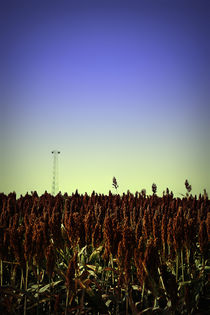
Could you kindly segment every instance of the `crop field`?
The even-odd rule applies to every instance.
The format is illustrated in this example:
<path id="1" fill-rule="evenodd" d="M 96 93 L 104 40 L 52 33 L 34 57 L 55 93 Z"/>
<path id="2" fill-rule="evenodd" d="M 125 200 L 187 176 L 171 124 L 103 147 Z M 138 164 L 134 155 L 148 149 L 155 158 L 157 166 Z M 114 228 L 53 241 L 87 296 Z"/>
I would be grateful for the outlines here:
<path id="1" fill-rule="evenodd" d="M 75 314 L 196 314 L 210 314 L 208 284 L 209 271 L 208 248 L 210 232 L 210 202 L 207 194 L 197 196 L 188 195 L 176 199 L 168 190 L 161 197 L 157 196 L 154 189 L 152 196 L 144 192 L 133 194 L 128 191 L 122 195 L 117 194 L 99 195 L 94 192 L 90 195 L 74 193 L 70 196 L 59 193 L 55 197 L 45 192 L 41 197 L 35 192 L 17 198 L 15 193 L 0 194 L 0 314 L 4 315 Z"/>

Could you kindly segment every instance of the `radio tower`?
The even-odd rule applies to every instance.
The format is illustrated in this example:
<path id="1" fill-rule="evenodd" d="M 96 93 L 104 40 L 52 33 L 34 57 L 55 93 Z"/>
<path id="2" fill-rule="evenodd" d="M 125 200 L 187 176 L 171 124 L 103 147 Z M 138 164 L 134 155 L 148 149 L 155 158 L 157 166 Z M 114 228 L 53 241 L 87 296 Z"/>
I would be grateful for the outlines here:
<path id="1" fill-rule="evenodd" d="M 56 150 L 54 150 L 52 151 L 53 157 L 53 173 L 52 190 L 52 195 L 54 195 L 55 196 L 58 192 L 59 188 L 58 183 L 58 154 L 60 154 L 60 151 Z"/>

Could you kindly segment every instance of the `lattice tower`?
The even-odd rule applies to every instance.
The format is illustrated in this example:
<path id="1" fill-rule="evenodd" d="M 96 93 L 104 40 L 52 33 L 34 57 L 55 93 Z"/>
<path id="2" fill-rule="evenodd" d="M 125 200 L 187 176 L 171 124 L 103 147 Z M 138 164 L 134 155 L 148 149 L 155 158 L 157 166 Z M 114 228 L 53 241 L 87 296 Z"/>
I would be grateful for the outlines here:
<path id="1" fill-rule="evenodd" d="M 60 153 L 61 152 L 57 150 L 53 150 L 52 152 L 53 156 L 53 172 L 52 189 L 52 195 L 54 195 L 54 196 L 58 193 L 59 189 L 58 178 L 58 156 Z"/>

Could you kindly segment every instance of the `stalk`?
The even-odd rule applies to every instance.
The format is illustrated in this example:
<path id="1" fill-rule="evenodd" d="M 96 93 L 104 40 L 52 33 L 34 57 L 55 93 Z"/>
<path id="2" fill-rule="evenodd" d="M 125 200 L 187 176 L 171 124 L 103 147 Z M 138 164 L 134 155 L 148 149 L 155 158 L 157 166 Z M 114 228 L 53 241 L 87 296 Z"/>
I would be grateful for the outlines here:
<path id="1" fill-rule="evenodd" d="M 145 286 L 145 282 L 143 282 L 142 290 L 141 295 L 141 302 L 143 303 L 144 296 Z"/>
<path id="2" fill-rule="evenodd" d="M 117 299 L 116 311 L 116 315 L 117 315 L 121 314 L 119 312 L 119 303 Z"/>
<path id="3" fill-rule="evenodd" d="M 110 255 L 110 259 L 112 270 L 112 285 L 114 285 L 114 270 L 113 257 L 111 253 Z"/>
<path id="4" fill-rule="evenodd" d="M 128 287 L 127 285 L 126 292 L 126 315 L 130 314 L 128 312 L 128 301 L 129 303 L 128 298 Z"/>
<path id="5" fill-rule="evenodd" d="M 49 277 L 49 281 L 50 293 L 49 307 L 49 315 L 51 314 L 51 300 L 52 290 L 52 286 L 51 277 Z"/>
<path id="6" fill-rule="evenodd" d="M 168 245 L 168 255 L 170 258 L 170 245 Z"/>
<path id="7" fill-rule="evenodd" d="M 165 262 L 165 253 L 166 249 L 165 242 L 163 244 L 163 259 Z"/>
<path id="8" fill-rule="evenodd" d="M 24 302 L 24 315 L 28 314 L 26 313 L 27 305 L 27 298 L 25 293 Z"/>
<path id="9" fill-rule="evenodd" d="M 178 277 L 179 265 L 179 255 L 177 251 L 176 262 L 176 281 L 178 281 Z"/>
<path id="10" fill-rule="evenodd" d="M 65 314 L 66 315 L 68 314 L 68 310 L 67 312 L 68 309 L 68 305 L 69 295 L 69 289 L 67 289 L 66 299 L 66 303 Z"/>
<path id="11" fill-rule="evenodd" d="M 203 255 L 202 257 L 202 262 L 203 272 L 205 269 L 205 259 Z"/>
<path id="12" fill-rule="evenodd" d="M 205 270 L 205 260 L 204 256 L 202 256 L 202 261 L 201 259 L 202 268 L 203 278 L 204 280 Z"/>
<path id="13" fill-rule="evenodd" d="M 166 290 L 163 280 L 160 269 L 158 266 L 158 271 L 160 278 L 160 282 L 161 280 L 162 287 L 165 291 L 166 293 Z"/>
<path id="14" fill-rule="evenodd" d="M 3 284 L 3 262 L 1 258 L 0 263 L 0 275 L 1 281 L 0 279 L 1 285 L 2 288 Z"/>
<path id="15" fill-rule="evenodd" d="M 28 261 L 26 261 L 26 272 L 25 287 L 25 291 L 24 306 L 24 315 L 26 315 L 27 307 L 27 298 L 26 293 L 27 289 L 28 277 Z"/>
<path id="16" fill-rule="evenodd" d="M 84 302 L 85 290 L 86 289 L 82 288 L 82 294 L 80 302 L 80 307 L 79 314 L 82 314 L 84 307 Z"/>
<path id="17" fill-rule="evenodd" d="M 187 271 L 190 276 L 190 249 L 186 248 L 186 252 L 187 266 Z"/>
<path id="18" fill-rule="evenodd" d="M 157 297 L 155 297 L 154 302 L 153 308 L 156 308 L 157 306 Z"/>
<path id="19" fill-rule="evenodd" d="M 20 286 L 20 290 L 22 290 L 24 280 L 23 269 L 21 266 L 21 279 Z"/>
<path id="20" fill-rule="evenodd" d="M 128 299 L 131 310 L 131 312 L 133 315 L 137 315 L 135 304 L 132 297 L 131 291 L 129 289 L 128 294 Z"/>
<path id="21" fill-rule="evenodd" d="M 12 265 L 11 270 L 11 285 L 15 287 L 16 272 L 16 265 Z"/>
<path id="22" fill-rule="evenodd" d="M 39 315 L 39 264 L 37 267 L 37 286 L 38 284 L 37 292 L 38 296 L 37 299 L 38 297 L 37 311 L 37 315 Z"/>
<path id="23" fill-rule="evenodd" d="M 181 250 L 181 259 L 182 273 L 182 280 L 184 283 L 184 265 L 183 252 L 183 247 Z"/>

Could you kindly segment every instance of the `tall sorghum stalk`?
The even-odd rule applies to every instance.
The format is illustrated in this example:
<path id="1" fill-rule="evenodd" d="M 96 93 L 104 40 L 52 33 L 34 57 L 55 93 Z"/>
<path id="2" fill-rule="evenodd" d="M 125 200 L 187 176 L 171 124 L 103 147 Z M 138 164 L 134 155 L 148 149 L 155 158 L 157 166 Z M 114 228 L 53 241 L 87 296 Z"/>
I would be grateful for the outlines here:
<path id="1" fill-rule="evenodd" d="M 156 298 L 158 296 L 159 292 L 159 281 L 158 268 L 160 265 L 160 259 L 159 257 L 157 248 L 155 243 L 154 240 L 150 239 L 147 244 L 146 250 L 145 253 L 144 260 L 142 264 L 146 275 L 147 282 L 148 282 L 154 297 Z"/>
<path id="2" fill-rule="evenodd" d="M 199 242 L 201 255 L 202 259 L 201 257 L 202 268 L 204 272 L 205 264 L 205 260 L 208 254 L 208 235 L 206 223 L 205 221 L 201 221 L 199 229 Z"/>
<path id="3" fill-rule="evenodd" d="M 65 315 L 67 315 L 68 311 L 68 307 L 70 301 L 70 303 L 72 302 L 73 294 L 75 290 L 75 282 L 74 280 L 75 276 L 75 272 L 77 268 L 77 252 L 75 252 L 74 255 L 70 261 L 68 267 L 66 274 L 66 302 Z M 72 293 L 72 297 L 69 302 L 70 289 Z"/>
<path id="4" fill-rule="evenodd" d="M 173 233 L 174 245 L 176 253 L 176 279 L 178 282 L 179 264 L 179 257 L 181 254 L 181 261 L 182 275 L 182 279 L 184 279 L 184 272 L 183 259 L 183 255 L 184 229 L 184 221 L 183 208 L 179 206 L 177 216 L 175 217 L 173 227 Z"/>
<path id="5" fill-rule="evenodd" d="M 11 284 L 14 288 L 15 287 L 15 283 L 17 270 L 17 264 L 16 263 L 12 263 L 11 266 Z"/>
<path id="6" fill-rule="evenodd" d="M 69 290 L 67 287 L 66 298 L 65 311 L 65 315 L 69 314 L 68 313 L 68 309 L 69 297 Z"/>
<path id="7" fill-rule="evenodd" d="M 84 300 L 85 294 L 85 290 L 86 289 L 82 288 L 82 294 L 80 300 L 80 307 L 79 314 L 83 314 L 84 306 Z"/>
<path id="8" fill-rule="evenodd" d="M 0 263 L 0 278 L 1 288 L 3 284 L 3 262 L 1 258 Z"/>
<path id="9" fill-rule="evenodd" d="M 126 315 L 130 314 L 128 312 L 129 301 L 128 296 L 128 286 L 126 286 L 126 291 L 125 295 L 126 299 Z"/>
<path id="10" fill-rule="evenodd" d="M 184 242 L 186 253 L 187 270 L 188 276 L 190 276 L 191 270 L 190 258 L 191 252 L 191 248 L 195 240 L 196 233 L 195 226 L 196 228 L 196 223 L 195 223 L 193 218 L 191 218 L 187 217 L 187 219 L 185 223 L 185 229 Z"/>
<path id="11" fill-rule="evenodd" d="M 145 285 L 145 281 L 144 281 L 142 286 L 141 297 L 141 302 L 142 304 L 144 299 Z"/>
<path id="12" fill-rule="evenodd" d="M 39 315 L 39 294 L 40 280 L 39 282 L 40 279 L 39 278 L 40 274 L 39 269 L 39 265 L 37 265 L 37 301 L 38 299 L 37 308 L 37 315 Z"/>
<path id="13" fill-rule="evenodd" d="M 168 253 L 168 258 L 170 258 L 172 249 L 173 249 L 173 220 L 174 219 L 170 218 L 168 223 L 167 226 L 167 237 Z"/>
<path id="14" fill-rule="evenodd" d="M 190 258 L 191 252 L 189 247 L 187 250 L 186 248 L 186 253 L 187 257 L 186 255 L 187 263 L 187 271 L 190 276 L 191 271 L 190 262 Z"/>
<path id="15" fill-rule="evenodd" d="M 177 251 L 176 258 L 176 281 L 178 281 L 179 271 L 179 254 Z"/>
<path id="16" fill-rule="evenodd" d="M 21 277 L 20 286 L 20 290 L 22 290 L 24 280 L 24 276 L 23 269 L 21 266 Z"/>
<path id="17" fill-rule="evenodd" d="M 110 262 L 112 269 L 112 283 L 114 283 L 113 258 L 113 246 L 115 241 L 115 237 L 113 225 L 113 221 L 109 215 L 106 215 L 105 219 L 104 220 L 104 226 L 103 233 L 105 241 L 105 247 L 104 258 L 108 260 Z"/>
<path id="18" fill-rule="evenodd" d="M 166 293 L 166 290 L 163 279 L 161 272 L 159 267 L 158 266 L 158 271 L 161 283 L 162 287 Z"/>
<path id="19" fill-rule="evenodd" d="M 163 259 L 165 262 L 166 256 L 166 252 L 167 236 L 167 216 L 164 214 L 162 218 L 161 227 L 161 234 L 162 246 L 163 250 L 162 253 Z"/>
<path id="20" fill-rule="evenodd" d="M 28 281 L 28 272 L 29 270 L 28 261 L 26 261 L 26 271 L 25 286 L 25 291 L 24 306 L 24 315 L 26 315 L 27 309 L 27 294 L 26 296 Z"/>
<path id="21" fill-rule="evenodd" d="M 56 261 L 55 251 L 53 245 L 54 244 L 50 244 L 46 249 L 45 253 L 46 261 L 46 269 L 49 279 L 50 294 L 49 307 L 49 314 L 51 314 L 51 306 L 52 288 L 52 276 L 54 269 Z"/>
<path id="22" fill-rule="evenodd" d="M 184 256 L 183 258 L 184 255 L 183 248 L 181 248 L 181 260 L 182 274 L 182 280 L 184 283 Z"/>
<path id="23" fill-rule="evenodd" d="M 110 255 L 110 260 L 112 271 L 112 285 L 114 285 L 114 266 L 112 252 Z"/>
<path id="24" fill-rule="evenodd" d="M 144 258 L 145 248 L 145 241 L 143 237 L 141 236 L 138 241 L 138 247 L 134 249 L 134 262 L 136 267 L 137 273 L 137 277 L 139 282 L 141 286 L 141 303 L 143 303 L 145 286 L 145 272 L 144 272 L 142 263 Z"/>
<path id="25" fill-rule="evenodd" d="M 50 294 L 49 307 L 49 315 L 51 314 L 51 307 L 52 293 L 52 284 L 51 277 L 49 277 L 49 282 Z"/>

